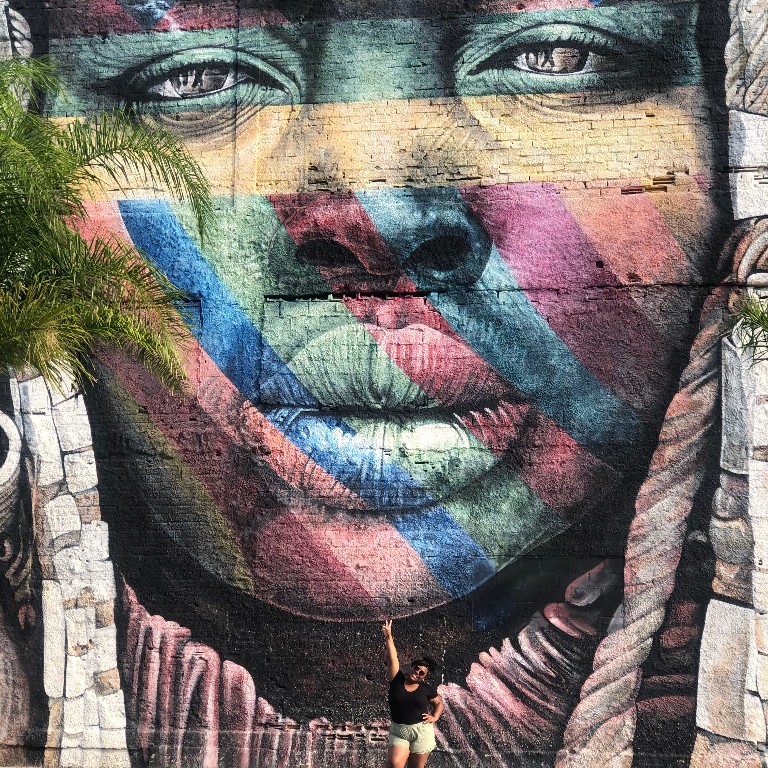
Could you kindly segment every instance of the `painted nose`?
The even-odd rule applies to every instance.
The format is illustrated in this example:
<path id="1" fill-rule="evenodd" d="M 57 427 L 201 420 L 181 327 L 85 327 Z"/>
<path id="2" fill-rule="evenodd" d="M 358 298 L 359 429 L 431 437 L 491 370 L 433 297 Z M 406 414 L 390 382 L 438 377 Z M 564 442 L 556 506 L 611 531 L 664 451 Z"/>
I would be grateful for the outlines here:
<path id="1" fill-rule="evenodd" d="M 490 259 L 492 244 L 490 236 L 462 197 L 459 190 L 454 188 L 430 188 L 426 189 L 395 189 L 356 193 L 359 199 L 405 276 L 410 279 L 419 291 L 458 289 L 472 285 L 478 281 Z"/>
<path id="2" fill-rule="evenodd" d="M 301 200 L 272 199 L 272 202 L 297 245 L 296 257 L 299 262 L 315 267 L 328 281 L 335 292 L 408 293 L 461 289 L 477 282 L 491 257 L 492 239 L 456 188 L 430 188 L 426 189 L 397 189 L 357 192 L 350 201 L 350 193 L 322 197 L 322 204 L 311 195 L 302 196 Z"/>

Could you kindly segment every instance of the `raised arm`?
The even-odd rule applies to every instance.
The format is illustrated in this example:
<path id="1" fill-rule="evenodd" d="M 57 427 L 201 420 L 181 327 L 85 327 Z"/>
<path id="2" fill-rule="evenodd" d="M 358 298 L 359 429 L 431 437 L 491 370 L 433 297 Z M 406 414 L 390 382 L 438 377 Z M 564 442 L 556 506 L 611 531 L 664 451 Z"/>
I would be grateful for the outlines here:
<path id="1" fill-rule="evenodd" d="M 388 681 L 393 680 L 399 670 L 399 662 L 397 653 L 392 634 L 392 619 L 385 621 L 382 627 L 382 632 L 385 637 L 386 647 L 388 658 Z"/>

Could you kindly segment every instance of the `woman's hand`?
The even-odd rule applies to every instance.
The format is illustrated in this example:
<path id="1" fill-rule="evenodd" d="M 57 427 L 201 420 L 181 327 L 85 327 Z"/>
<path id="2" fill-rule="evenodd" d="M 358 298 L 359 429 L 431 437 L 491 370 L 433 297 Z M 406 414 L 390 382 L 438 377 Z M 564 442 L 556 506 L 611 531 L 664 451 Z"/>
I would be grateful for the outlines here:
<path id="1" fill-rule="evenodd" d="M 439 695 L 430 700 L 430 701 L 434 708 L 433 713 L 423 713 L 422 717 L 424 722 L 431 723 L 436 723 L 443 711 L 443 703 L 441 698 Z"/>
<path id="2" fill-rule="evenodd" d="M 385 638 L 386 648 L 388 660 L 388 678 L 391 682 L 399 671 L 399 662 L 395 645 L 392 634 L 392 619 L 384 621 L 381 630 Z"/>

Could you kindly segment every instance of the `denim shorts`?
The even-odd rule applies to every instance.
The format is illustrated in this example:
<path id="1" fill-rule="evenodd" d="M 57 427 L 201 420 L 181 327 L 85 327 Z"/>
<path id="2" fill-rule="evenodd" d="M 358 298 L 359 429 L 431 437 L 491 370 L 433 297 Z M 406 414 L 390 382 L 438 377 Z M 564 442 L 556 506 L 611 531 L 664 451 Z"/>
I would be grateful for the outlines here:
<path id="1" fill-rule="evenodd" d="M 436 744 L 433 723 L 421 722 L 414 724 L 404 724 L 392 723 L 390 727 L 389 746 L 403 746 L 408 748 L 411 753 L 419 754 L 428 753 L 436 748 Z"/>

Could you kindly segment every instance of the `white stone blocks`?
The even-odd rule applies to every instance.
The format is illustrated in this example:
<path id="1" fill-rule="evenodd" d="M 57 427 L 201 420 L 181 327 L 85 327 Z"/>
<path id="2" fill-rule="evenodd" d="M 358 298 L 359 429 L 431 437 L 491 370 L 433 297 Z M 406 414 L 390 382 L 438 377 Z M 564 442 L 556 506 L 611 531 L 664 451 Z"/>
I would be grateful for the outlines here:
<path id="1" fill-rule="evenodd" d="M 79 597 L 85 584 L 84 580 L 87 575 L 85 562 L 79 547 L 72 547 L 61 550 L 53 556 L 54 569 L 62 592 L 63 600 L 68 603 Z"/>
<path id="2" fill-rule="evenodd" d="M 44 527 L 54 543 L 58 538 L 67 534 L 79 533 L 81 526 L 80 516 L 74 498 L 68 494 L 63 494 L 51 500 L 43 509 L 43 515 Z"/>
<path id="3" fill-rule="evenodd" d="M 54 385 L 49 385 L 49 395 L 52 406 L 55 406 L 78 395 L 78 388 L 72 380 L 63 375 L 60 388 Z"/>
<path id="4" fill-rule="evenodd" d="M 83 750 L 78 747 L 63 747 L 60 752 L 59 761 L 59 768 L 82 768 L 84 760 Z"/>
<path id="5" fill-rule="evenodd" d="M 760 517 L 751 517 L 749 521 L 754 540 L 753 551 L 754 564 L 757 570 L 764 569 L 768 571 L 768 517 L 758 516 Z"/>
<path id="6" fill-rule="evenodd" d="M 126 725 L 124 698 L 123 692 L 119 690 L 112 693 L 98 697 L 99 723 L 102 728 L 109 729 L 124 729 Z"/>
<path id="7" fill-rule="evenodd" d="M 88 688 L 83 695 L 83 717 L 84 727 L 93 726 L 98 726 L 99 721 L 98 716 L 98 696 L 92 688 Z"/>
<path id="8" fill-rule="evenodd" d="M 765 169 L 768 164 L 768 118 L 750 113 L 733 110 L 729 112 L 729 165 L 733 170 L 731 174 L 731 194 L 735 219 L 749 218 L 768 214 L 768 180 Z"/>
<path id="9" fill-rule="evenodd" d="M 65 616 L 67 636 L 67 654 L 80 656 L 89 651 L 92 645 L 92 633 L 95 627 L 94 607 L 86 608 L 69 608 L 65 610 Z"/>
<path id="10" fill-rule="evenodd" d="M 114 668 L 117 662 L 117 638 L 116 627 L 115 624 L 95 629 L 94 636 L 94 646 L 92 656 L 92 665 L 94 673 L 104 672 Z"/>
<path id="11" fill-rule="evenodd" d="M 65 685 L 65 697 L 70 698 L 82 696 L 85 692 L 87 688 L 91 686 L 93 682 L 93 675 L 86 656 L 66 655 L 66 662 Z"/>
<path id="12" fill-rule="evenodd" d="M 766 742 L 766 727 L 760 699 L 757 693 L 757 656 L 754 627 L 754 611 L 750 608 L 712 599 L 708 607 L 700 654 L 700 664 L 696 719 L 698 727 L 720 736 L 752 742 Z"/>
<path id="13" fill-rule="evenodd" d="M 22 414 L 50 414 L 51 408 L 49 393 L 45 380 L 40 376 L 30 379 L 30 380 L 19 382 L 19 409 Z"/>
<path id="14" fill-rule="evenodd" d="M 15 377 L 11 377 L 9 381 L 12 406 L 13 406 L 14 421 L 20 433 L 23 429 L 23 423 L 21 415 L 21 404 L 19 387 L 19 383 Z"/>
<path id="15" fill-rule="evenodd" d="M 91 446 L 92 440 L 90 426 L 83 396 L 77 395 L 53 407 L 52 412 L 54 422 L 62 451 L 68 452 L 80 450 Z"/>
<path id="16" fill-rule="evenodd" d="M 84 451 L 64 455 L 64 468 L 68 487 L 71 493 L 78 493 L 96 487 L 97 483 L 97 475 L 95 458 L 92 449 L 82 450 Z"/>
<path id="17" fill-rule="evenodd" d="M 752 582 L 753 588 L 752 595 L 754 608 L 761 613 L 768 613 L 768 572 L 762 571 L 754 571 L 752 575 Z"/>
<path id="18" fill-rule="evenodd" d="M 59 584 L 51 580 L 42 580 L 43 645 L 43 679 L 45 692 L 51 698 L 61 698 L 64 693 L 66 628 L 62 596 Z"/>
<path id="19" fill-rule="evenodd" d="M 113 568 L 109 558 L 109 537 L 107 524 L 89 515 L 84 520 L 74 494 L 82 494 L 90 506 L 98 508 L 96 461 L 91 446 L 90 426 L 83 399 L 69 382 L 61 393 L 49 388 L 40 376 L 11 389 L 14 402 L 36 470 L 35 483 L 53 495 L 40 510 L 45 536 L 40 557 L 46 577 L 42 583 L 43 625 L 43 685 L 53 711 L 59 713 L 49 726 L 57 741 L 48 743 L 56 751 L 59 768 L 94 766 L 100 768 L 128 768 L 125 708 L 117 668 L 117 631 L 114 624 L 96 627 L 96 604 L 109 605 L 117 598 Z"/>
<path id="20" fill-rule="evenodd" d="M 74 735 L 81 735 L 84 729 L 84 700 L 83 696 L 72 698 L 65 698 L 63 702 L 63 730 L 65 734 Z M 79 745 L 79 739 L 76 745 Z"/>
<path id="21" fill-rule="evenodd" d="M 751 518 L 765 517 L 768 518 L 768 498 L 765 493 L 768 493 L 768 462 L 753 460 L 748 463 L 749 475 L 749 499 L 748 510 Z"/>
<path id="22" fill-rule="evenodd" d="M 751 415 L 748 410 L 751 403 L 751 392 L 744 389 L 752 384 L 750 377 L 745 377 L 741 355 L 731 339 L 725 338 L 722 343 L 722 426 L 721 449 L 721 466 L 728 471 L 739 474 L 746 474 L 748 470 L 749 447 L 751 444 Z"/>
<path id="23" fill-rule="evenodd" d="M 107 750 L 123 750 L 127 749 L 126 738 L 124 729 L 113 729 L 103 728 L 100 730 L 102 747 Z"/>
<path id="24" fill-rule="evenodd" d="M 102 521 L 93 521 L 82 525 L 80 543 L 80 545 L 88 561 L 107 561 L 109 558 L 109 533 L 107 524 Z"/>
<path id="25" fill-rule="evenodd" d="M 39 486 L 43 487 L 62 482 L 64 476 L 57 434 L 50 414 L 23 414 L 24 435 L 25 441 L 34 458 L 36 473 L 36 481 Z"/>
<path id="26" fill-rule="evenodd" d="M 110 561 L 90 561 L 89 566 L 91 586 L 95 602 L 100 603 L 114 600 L 117 596 L 115 583 L 113 566 Z"/>
<path id="27" fill-rule="evenodd" d="M 0 488 L 8 483 L 15 482 L 17 478 L 21 455 L 21 440 L 18 427 L 15 422 L 2 412 L 0 412 L 0 429 L 5 435 L 8 443 L 7 454 L 5 459 L 0 467 Z"/>

